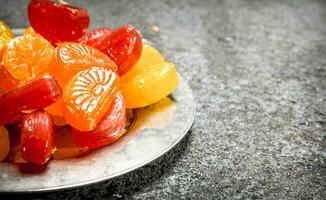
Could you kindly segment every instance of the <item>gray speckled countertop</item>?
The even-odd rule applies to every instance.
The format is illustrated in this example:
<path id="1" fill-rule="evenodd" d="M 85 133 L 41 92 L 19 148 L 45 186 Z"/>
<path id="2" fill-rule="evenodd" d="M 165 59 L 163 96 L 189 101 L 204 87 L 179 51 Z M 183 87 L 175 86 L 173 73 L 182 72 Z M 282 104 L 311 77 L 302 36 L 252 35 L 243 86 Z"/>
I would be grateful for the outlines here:
<path id="1" fill-rule="evenodd" d="M 177 66 L 180 74 L 187 79 L 197 99 L 197 118 L 187 137 L 174 149 L 158 160 L 138 170 L 110 181 L 67 191 L 42 194 L 9 196 L 13 198 L 64 199 L 113 199 L 117 198 L 138 199 L 230 199 L 256 198 L 277 199 L 325 199 L 326 195 L 326 16 L 326 2 L 313 0 L 279 1 L 242 0 L 178 1 L 130 1 L 126 0 L 112 1 L 97 0 L 91 1 L 74 1 L 88 9 L 92 19 L 92 27 L 107 26 L 114 28 L 127 23 L 135 25 L 142 33 L 144 37 L 149 38 L 162 53 Z M 23 27 L 28 25 L 25 12 L 27 1 L 9 1 L 1 0 L 0 18 L 13 27 Z M 150 28 L 154 25 L 159 26 L 160 32 L 151 32 Z"/>

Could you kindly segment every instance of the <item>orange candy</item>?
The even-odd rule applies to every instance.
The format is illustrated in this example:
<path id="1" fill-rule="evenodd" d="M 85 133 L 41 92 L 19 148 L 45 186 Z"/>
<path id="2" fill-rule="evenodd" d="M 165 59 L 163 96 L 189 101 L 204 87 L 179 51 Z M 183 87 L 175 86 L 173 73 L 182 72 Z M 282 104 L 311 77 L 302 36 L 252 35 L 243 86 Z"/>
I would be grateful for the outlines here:
<path id="1" fill-rule="evenodd" d="M 41 76 L 47 73 L 49 65 L 52 60 L 54 53 L 54 47 L 42 37 L 39 35 L 31 36 L 33 35 L 23 35 L 25 36 L 20 36 L 13 39 L 8 43 L 3 55 L 3 64 L 6 69 L 12 77 L 19 80 L 24 82 Z"/>
<path id="2" fill-rule="evenodd" d="M 65 88 L 63 94 L 64 107 L 63 112 L 64 116 L 68 123 L 76 129 L 83 131 L 89 131 L 93 130 L 105 114 L 109 108 L 119 87 L 120 80 L 117 74 L 113 71 L 97 67 L 93 67 L 93 68 L 82 71 L 78 73 L 70 79 Z"/>
<path id="3" fill-rule="evenodd" d="M 54 75 L 58 82 L 61 87 L 64 88 L 69 79 L 77 73 L 83 70 L 85 70 L 95 66 L 103 68 L 112 70 L 113 71 L 117 71 L 117 67 L 115 63 L 107 56 L 103 53 L 96 49 L 90 46 L 83 44 L 67 42 L 63 43 L 59 43 L 57 47 L 56 47 L 54 59 L 51 65 L 50 70 L 52 75 Z"/>

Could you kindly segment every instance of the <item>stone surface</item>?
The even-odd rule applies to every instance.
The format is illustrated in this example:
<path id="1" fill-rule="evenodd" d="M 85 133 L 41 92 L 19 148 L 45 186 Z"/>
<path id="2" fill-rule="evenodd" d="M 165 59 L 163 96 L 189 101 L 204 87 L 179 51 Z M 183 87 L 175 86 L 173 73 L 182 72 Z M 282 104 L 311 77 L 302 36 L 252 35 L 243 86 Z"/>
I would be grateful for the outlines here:
<path id="1" fill-rule="evenodd" d="M 270 199 L 324 199 L 326 195 L 326 25 L 326 1 L 283 1 L 279 0 L 269 1 L 252 0 L 188 1 L 130 1 L 126 0 L 114 1 L 95 0 L 91 1 L 73 1 L 78 4 L 87 8 L 91 16 L 92 27 L 107 26 L 114 28 L 127 23 L 133 24 L 140 30 L 144 37 L 149 38 L 167 59 L 175 63 L 179 71 L 189 82 L 197 99 L 197 118 L 187 137 L 175 148 L 163 157 L 148 165 L 131 173 L 106 182 L 66 191 L 42 194 L 11 196 L 13 198 L 64 199 L 221 199 L 265 198 Z M 12 0 L 1 3 L 0 18 L 13 27 L 23 27 L 28 25 L 25 12 L 27 1 Z"/>

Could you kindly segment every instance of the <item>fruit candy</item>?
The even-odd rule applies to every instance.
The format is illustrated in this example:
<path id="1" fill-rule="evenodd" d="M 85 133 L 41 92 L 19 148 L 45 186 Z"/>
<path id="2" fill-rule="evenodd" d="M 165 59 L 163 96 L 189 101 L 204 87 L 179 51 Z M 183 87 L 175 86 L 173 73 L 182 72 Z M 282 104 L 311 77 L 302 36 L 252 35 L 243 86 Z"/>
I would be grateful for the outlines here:
<path id="1" fill-rule="evenodd" d="M 153 47 L 147 44 L 144 44 L 142 50 L 141 56 L 140 56 L 139 60 L 135 66 L 134 69 L 142 68 L 156 64 L 159 64 L 165 62 L 165 60 L 161 54 Z"/>
<path id="2" fill-rule="evenodd" d="M 178 75 L 174 66 L 172 63 L 166 63 L 168 62 L 149 66 L 143 69 L 136 70 L 129 73 L 122 77 L 121 82 L 120 88 L 123 96 L 126 102 L 126 108 L 134 108 L 143 107 L 151 104 L 165 97 L 169 94 L 176 88 L 179 81 Z"/>
<path id="3" fill-rule="evenodd" d="M 149 66 L 157 64 L 164 63 L 165 61 L 163 57 L 155 48 L 150 46 L 151 45 L 143 44 L 142 52 L 140 57 L 138 61 L 134 67 L 129 71 L 124 75 L 126 75 L 129 73 L 133 73 L 132 71 L 138 70 L 139 69 L 143 69 Z"/>
<path id="4" fill-rule="evenodd" d="M 103 52 L 107 54 L 118 66 L 118 74 L 121 76 L 131 69 L 137 62 L 141 54 L 142 48 L 142 40 L 140 35 L 134 27 L 130 25 L 125 26 L 121 27 L 113 32 L 111 34 L 108 40 L 107 46 Z"/>
<path id="5" fill-rule="evenodd" d="M 22 111 L 27 110 L 41 109 L 46 106 L 50 105 L 59 99 L 61 95 L 61 89 L 53 78 L 49 76 L 45 76 L 28 82 L 23 84 L 9 92 L 5 94 L 0 97 L 0 126 L 6 124 L 10 123 L 14 123 L 20 120 L 22 116 Z"/>
<path id="6" fill-rule="evenodd" d="M 21 84 L 21 81 L 18 80 L 12 77 L 5 68 L 0 63 L 0 88 L 4 89 L 3 90 L 8 92 L 9 91 L 15 88 Z"/>
<path id="7" fill-rule="evenodd" d="M 55 144 L 56 150 L 53 154 L 53 158 L 57 160 L 62 159 L 78 156 L 83 154 L 87 152 L 89 148 L 85 147 L 77 147 L 75 143 L 72 136 L 71 127 L 67 126 L 65 126 L 60 128 L 56 131 L 55 138 Z"/>
<path id="8" fill-rule="evenodd" d="M 23 159 L 30 163 L 39 164 L 43 164 L 47 162 L 50 158 L 52 154 L 53 147 L 54 141 L 53 142 L 54 132 L 54 127 L 51 116 L 47 112 L 43 111 L 35 111 L 24 116 L 21 123 L 21 145 L 22 155 Z"/>
<path id="9" fill-rule="evenodd" d="M 84 44 L 74 43 L 61 43 L 56 47 L 55 54 L 53 61 L 50 68 L 51 74 L 55 76 L 56 79 L 59 83 L 63 89 L 69 79 L 77 73 L 81 71 L 95 66 L 104 68 L 109 69 L 115 71 L 117 70 L 117 66 L 110 58 L 100 51 L 90 46 Z"/>
<path id="10" fill-rule="evenodd" d="M 87 11 L 84 9 L 72 6 L 65 3 L 55 2 L 47 0 L 33 0 L 29 2 L 28 11 L 28 15 L 29 21 L 34 30 L 45 38 L 53 44 L 60 42 L 71 41 L 75 41 L 79 38 L 84 35 L 89 25 L 89 17 Z"/>
<path id="11" fill-rule="evenodd" d="M 2 55 L 4 48 L 6 45 L 14 36 L 11 30 L 4 22 L 0 20 L 0 60 L 1 62 Z"/>
<path id="12" fill-rule="evenodd" d="M 25 35 L 14 38 L 10 41 L 7 46 L 4 52 L 3 59 L 3 64 L 6 69 L 12 77 L 21 81 L 27 81 L 38 77 L 45 74 L 47 71 L 50 63 L 54 54 L 54 48 L 52 45 L 39 35 L 31 36 L 33 35 Z"/>
<path id="13" fill-rule="evenodd" d="M 117 92 L 120 81 L 118 75 L 110 70 L 105 69 L 101 68 L 93 67 L 93 68 L 82 71 L 78 73 L 70 79 L 65 88 L 63 94 L 64 108 L 63 112 L 65 118 L 70 125 L 77 129 L 81 131 L 89 131 L 93 130 L 109 108 Z"/>
<path id="14" fill-rule="evenodd" d="M 32 27 L 27 27 L 24 31 L 24 35 L 29 35 L 27 34 L 32 35 L 36 35 L 36 33 Z"/>
<path id="15" fill-rule="evenodd" d="M 1 126 L 0 129 L 0 162 L 5 159 L 9 152 L 9 135 L 7 129 L 5 127 Z"/>
<path id="16" fill-rule="evenodd" d="M 84 44 L 90 45 L 91 46 L 102 51 L 103 50 L 105 49 L 108 39 L 112 32 L 112 30 L 108 28 L 101 28 L 97 29 L 94 29 L 94 30 L 87 33 L 83 36 L 80 38 L 79 38 L 77 42 Z"/>
<path id="17" fill-rule="evenodd" d="M 88 147 L 92 149 L 107 145 L 113 142 L 121 136 L 125 132 L 124 129 L 126 122 L 126 110 L 123 98 L 119 93 L 116 96 L 115 101 L 111 105 L 111 106 L 103 118 L 99 123 L 94 130 L 89 132 L 85 132 L 79 131 L 75 129 L 72 129 L 74 140 L 77 146 Z"/>

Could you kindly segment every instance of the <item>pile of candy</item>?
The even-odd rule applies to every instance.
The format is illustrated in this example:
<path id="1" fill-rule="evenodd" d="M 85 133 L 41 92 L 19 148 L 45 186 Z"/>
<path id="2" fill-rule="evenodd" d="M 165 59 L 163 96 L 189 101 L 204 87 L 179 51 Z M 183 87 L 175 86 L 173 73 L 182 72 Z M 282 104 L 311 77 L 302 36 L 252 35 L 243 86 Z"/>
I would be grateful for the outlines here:
<path id="1" fill-rule="evenodd" d="M 4 161 L 16 163 L 30 163 L 34 165 L 44 165 L 51 159 L 61 159 L 79 155 L 93 149 L 105 146 L 112 143 L 126 132 L 125 128 L 127 115 L 126 109 L 133 109 L 147 106 L 154 103 L 170 94 L 177 86 L 179 79 L 174 65 L 165 61 L 159 52 L 149 45 L 143 44 L 141 35 L 132 25 L 126 25 L 114 30 L 104 27 L 87 32 L 90 20 L 86 9 L 71 6 L 64 2 L 55 2 L 47 0 L 31 0 L 28 6 L 28 16 L 31 27 L 27 28 L 23 36 L 14 37 L 12 31 L 4 22 L 0 21 L 0 132 L 0 161 Z"/>

